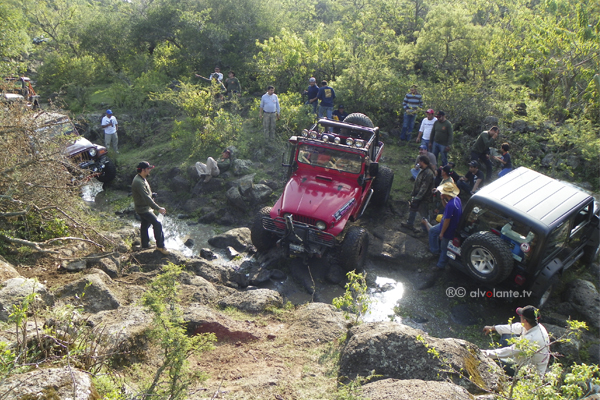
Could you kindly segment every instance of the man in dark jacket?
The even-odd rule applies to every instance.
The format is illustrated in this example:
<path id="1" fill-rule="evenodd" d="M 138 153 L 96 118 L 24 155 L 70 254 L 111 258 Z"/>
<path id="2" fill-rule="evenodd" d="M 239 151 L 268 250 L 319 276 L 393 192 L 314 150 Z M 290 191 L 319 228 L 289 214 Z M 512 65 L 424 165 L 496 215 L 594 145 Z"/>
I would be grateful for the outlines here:
<path id="1" fill-rule="evenodd" d="M 420 155 L 418 160 L 421 170 L 416 177 L 411 195 L 411 200 L 409 204 L 409 217 L 406 223 L 401 223 L 401 226 L 410 230 L 416 233 L 420 233 L 418 229 L 414 227 L 414 224 L 417 212 L 419 212 L 422 218 L 427 218 L 429 213 L 429 206 L 433 196 L 432 192 L 434 185 L 435 172 L 427 155 Z"/>
<path id="2" fill-rule="evenodd" d="M 499 127 L 493 126 L 489 131 L 485 131 L 480 134 L 471 151 L 471 161 L 477 161 L 481 164 L 486 164 L 485 182 L 489 183 L 491 179 L 492 169 L 492 164 L 490 158 L 490 147 L 494 147 L 495 140 L 499 134 Z"/>

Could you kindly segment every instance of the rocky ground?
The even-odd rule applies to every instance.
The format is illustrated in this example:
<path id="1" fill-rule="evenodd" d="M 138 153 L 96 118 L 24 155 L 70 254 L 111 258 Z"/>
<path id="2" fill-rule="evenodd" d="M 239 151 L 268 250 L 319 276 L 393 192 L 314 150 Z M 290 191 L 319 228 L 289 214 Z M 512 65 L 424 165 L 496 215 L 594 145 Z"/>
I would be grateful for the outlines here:
<path id="1" fill-rule="evenodd" d="M 284 260 L 276 249 L 266 254 L 254 254 L 247 227 L 252 222 L 252 210 L 272 201 L 281 187 L 279 179 L 257 179 L 251 169 L 259 167 L 249 160 L 240 160 L 233 170 L 204 184 L 191 171 L 174 170 L 150 182 L 158 191 L 158 202 L 181 212 L 192 223 L 214 223 L 222 233 L 209 240 L 213 250 L 220 249 L 230 256 L 218 262 L 203 257 L 185 257 L 174 251 L 169 257 L 150 250 L 140 251 L 135 245 L 138 235 L 129 222 L 132 214 L 126 191 L 109 188 L 96 199 L 96 204 L 108 218 L 115 214 L 123 223 L 109 234 L 116 245 L 113 252 L 102 253 L 80 244 L 62 249 L 60 258 L 34 255 L 11 262 L 0 260 L 0 303 L 5 311 L 35 291 L 44 305 L 55 310 L 66 304 L 80 306 L 93 327 L 100 327 L 107 336 L 104 350 L 118 349 L 122 357 L 112 372 L 126 379 L 123 391 L 130 399 L 136 394 L 138 378 L 130 366 L 141 361 L 149 371 L 157 367 L 161 355 L 145 335 L 153 320 L 138 302 L 149 284 L 167 262 L 184 265 L 185 272 L 180 276 L 181 303 L 188 333 L 214 332 L 219 339 L 215 349 L 191 360 L 193 368 L 205 372 L 208 378 L 191 389 L 191 399 L 332 399 L 362 392 L 365 399 L 444 398 L 460 399 L 481 396 L 499 389 L 504 383 L 494 364 L 480 354 L 477 346 L 488 346 L 490 341 L 479 333 L 483 324 L 504 323 L 523 302 L 488 297 L 484 294 L 462 298 L 448 296 L 448 288 L 464 287 L 468 294 L 485 289 L 458 272 L 450 270 L 425 286 L 431 261 L 424 237 L 413 237 L 398 226 L 406 216 L 406 204 L 401 195 L 412 183 L 397 174 L 391 203 L 383 210 L 369 210 L 358 224 L 369 230 L 371 242 L 366 270 L 373 299 L 402 283 L 404 289 L 392 314 L 350 329 L 342 313 L 330 306 L 331 299 L 343 291 L 344 274 L 336 263 L 336 255 L 304 265 L 298 260 Z M 555 349 L 565 362 L 599 362 L 598 320 L 600 300 L 595 284 L 598 280 L 598 265 L 573 270 L 544 311 L 543 322 L 557 337 L 564 333 L 565 320 L 571 316 L 588 322 L 592 329 L 583 339 Z M 1 383 L 0 389 L 14 398 L 51 385 L 61 398 L 67 398 L 75 380 L 78 388 L 89 387 L 73 398 L 93 398 L 94 389 L 84 373 L 76 379 L 66 379 L 75 370 L 47 370 L 43 368 Z M 400 160 L 387 160 L 397 171 L 412 163 L 414 152 L 407 151 Z M 450 363 L 442 365 L 427 353 L 427 345 L 437 348 Z M 17 333 L 9 324 L 0 335 L 8 341 L 15 341 Z M 475 379 L 467 380 L 454 372 L 437 373 L 450 366 L 452 371 L 467 370 Z M 369 383 L 356 378 L 370 375 L 373 370 L 379 376 Z M 378 284 L 377 277 L 390 277 L 396 284 Z M 28 325 L 31 335 L 40 328 Z M 6 311 L 0 317 L 5 322 L 9 317 Z M 39 381 L 40 386 L 22 384 Z M 355 382 L 365 383 L 361 390 Z"/>

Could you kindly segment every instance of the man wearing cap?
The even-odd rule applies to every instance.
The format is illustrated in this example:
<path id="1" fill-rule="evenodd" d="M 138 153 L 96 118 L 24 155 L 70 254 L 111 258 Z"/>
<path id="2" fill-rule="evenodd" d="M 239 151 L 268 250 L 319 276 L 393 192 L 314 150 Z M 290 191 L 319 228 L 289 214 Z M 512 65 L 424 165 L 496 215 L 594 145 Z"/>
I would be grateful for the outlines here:
<path id="1" fill-rule="evenodd" d="M 437 115 L 437 120 L 434 124 L 431 133 L 430 140 L 432 151 L 437 158 L 440 153 L 442 157 L 439 165 L 443 166 L 447 164 L 448 160 L 448 153 L 453 142 L 453 128 L 451 122 L 447 120 L 444 111 L 439 111 Z"/>
<path id="2" fill-rule="evenodd" d="M 476 161 L 471 161 L 469 164 L 469 172 L 463 177 L 461 177 L 457 183 L 458 188 L 464 192 L 472 195 L 476 192 L 483 186 L 484 176 L 483 172 L 479 170 L 479 163 Z"/>
<path id="3" fill-rule="evenodd" d="M 206 164 L 200 162 L 196 162 L 195 166 L 200 178 L 204 178 L 204 182 L 208 182 L 214 177 L 218 176 L 221 171 L 225 171 L 229 168 L 231 164 L 231 160 L 232 150 L 228 148 L 223 151 L 220 158 L 217 162 L 213 157 L 208 157 Z"/>
<path id="4" fill-rule="evenodd" d="M 156 242 L 157 250 L 166 255 L 170 254 L 164 246 L 164 236 L 161 223 L 152 210 L 156 210 L 165 215 L 167 210 L 157 205 L 152 198 L 152 194 L 150 186 L 146 179 L 149 175 L 154 166 L 145 161 L 141 161 L 137 167 L 137 174 L 134 178 L 132 184 L 132 196 L 134 203 L 135 212 L 139 215 L 141 222 L 140 232 L 141 238 L 141 248 L 150 248 L 148 229 L 152 225 Z"/>
<path id="5" fill-rule="evenodd" d="M 276 120 L 279 120 L 280 114 L 280 106 L 277 95 L 274 94 L 274 86 L 268 86 L 267 91 L 262 97 L 260 102 L 259 115 L 263 122 L 263 126 L 265 137 L 268 139 L 275 139 L 275 132 Z"/>
<path id="6" fill-rule="evenodd" d="M 345 112 L 344 106 L 340 104 L 337 110 L 333 111 L 332 115 L 334 120 L 342 122 L 348 115 L 349 114 Z"/>
<path id="7" fill-rule="evenodd" d="M 512 376 L 516 372 L 509 364 L 515 364 L 519 367 L 528 364 L 534 366 L 541 377 L 545 374 L 550 357 L 549 337 L 546 328 L 539 323 L 540 314 L 538 309 L 530 305 L 515 309 L 520 318 L 520 322 L 504 325 L 484 326 L 483 331 L 484 335 L 495 331 L 504 337 L 514 335 L 519 335 L 527 340 L 532 347 L 536 350 L 534 354 L 530 356 L 526 356 L 522 350 L 518 349 L 515 343 L 509 346 L 491 350 L 482 350 L 483 353 L 492 358 L 499 359 L 505 367 L 506 372 Z"/>
<path id="8" fill-rule="evenodd" d="M 435 189 L 440 193 L 441 200 L 444 207 L 444 212 L 440 223 L 432 227 L 424 217 L 422 221 L 428 231 L 430 251 L 435 255 L 439 255 L 437 263 L 433 270 L 436 271 L 442 271 L 446 266 L 448 262 L 447 250 L 448 244 L 453 239 L 462 214 L 462 203 L 458 196 L 460 191 L 454 183 L 450 182 L 446 182 Z"/>
<path id="9" fill-rule="evenodd" d="M 306 95 L 307 95 L 308 99 L 306 103 L 304 103 L 311 106 L 314 113 L 317 114 L 318 98 L 319 89 L 316 83 L 316 78 L 312 77 L 310 78 L 309 79 L 309 85 L 307 89 L 302 93 Z"/>
<path id="10" fill-rule="evenodd" d="M 434 110 L 429 108 L 426 112 L 426 117 L 422 120 L 417 139 L 416 140 L 417 143 L 421 142 L 421 145 L 427 146 L 429 150 L 431 148 L 430 143 L 430 138 L 434 123 L 438 120 L 434 115 Z"/>
<path id="11" fill-rule="evenodd" d="M 403 108 L 405 112 L 403 119 L 403 124 L 400 136 L 400 142 L 403 141 L 410 142 L 416 116 L 417 112 L 423 105 L 422 99 L 422 95 L 418 93 L 416 85 L 412 85 L 408 92 L 405 96 L 403 102 Z"/>
<path id="12" fill-rule="evenodd" d="M 427 147 L 425 145 L 421 145 L 419 148 L 419 154 L 416 159 L 415 162 L 415 166 L 414 168 L 410 170 L 412 176 L 411 180 L 415 180 L 417 176 L 421 170 L 419 163 L 419 156 L 423 155 L 428 156 L 429 160 L 430 160 L 430 164 L 434 171 L 436 170 L 436 161 L 435 157 L 432 153 L 427 151 Z"/>
<path id="13" fill-rule="evenodd" d="M 495 139 L 499 136 L 499 128 L 496 126 L 494 126 L 488 130 L 490 131 L 485 131 L 480 134 L 471 151 L 471 161 L 478 161 L 486 165 L 486 171 L 485 178 L 488 183 L 491 179 L 492 169 L 492 164 L 490 158 L 490 147 L 493 147 L 495 143 Z"/>
<path id="14" fill-rule="evenodd" d="M 105 134 L 105 145 L 108 151 L 112 142 L 114 150 L 117 154 L 119 153 L 118 148 L 118 137 L 117 132 L 118 128 L 118 124 L 117 120 L 110 109 L 108 109 L 105 116 L 103 117 L 101 122 L 101 126 L 104 130 Z"/>

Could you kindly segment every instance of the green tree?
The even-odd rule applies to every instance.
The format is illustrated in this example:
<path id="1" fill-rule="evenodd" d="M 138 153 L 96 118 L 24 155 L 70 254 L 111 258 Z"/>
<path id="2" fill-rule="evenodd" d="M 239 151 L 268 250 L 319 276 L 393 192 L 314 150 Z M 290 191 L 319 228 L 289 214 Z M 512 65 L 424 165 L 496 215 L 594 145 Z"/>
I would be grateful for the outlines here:
<path id="1" fill-rule="evenodd" d="M 0 2 L 0 76 L 10 76 L 23 71 L 26 67 L 20 57 L 29 50 L 31 42 L 27 34 L 28 24 L 20 9 L 10 2 Z"/>

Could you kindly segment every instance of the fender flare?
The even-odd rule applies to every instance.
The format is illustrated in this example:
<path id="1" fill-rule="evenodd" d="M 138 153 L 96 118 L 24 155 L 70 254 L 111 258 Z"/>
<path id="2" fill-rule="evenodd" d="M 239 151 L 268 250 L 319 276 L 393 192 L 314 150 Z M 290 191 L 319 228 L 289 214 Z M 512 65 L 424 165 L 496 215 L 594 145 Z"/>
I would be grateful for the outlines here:
<path id="1" fill-rule="evenodd" d="M 538 292 L 545 290 L 546 284 L 558 273 L 563 269 L 563 265 L 562 261 L 557 258 L 555 258 L 542 269 L 531 286 L 532 295 L 542 295 Z"/>

